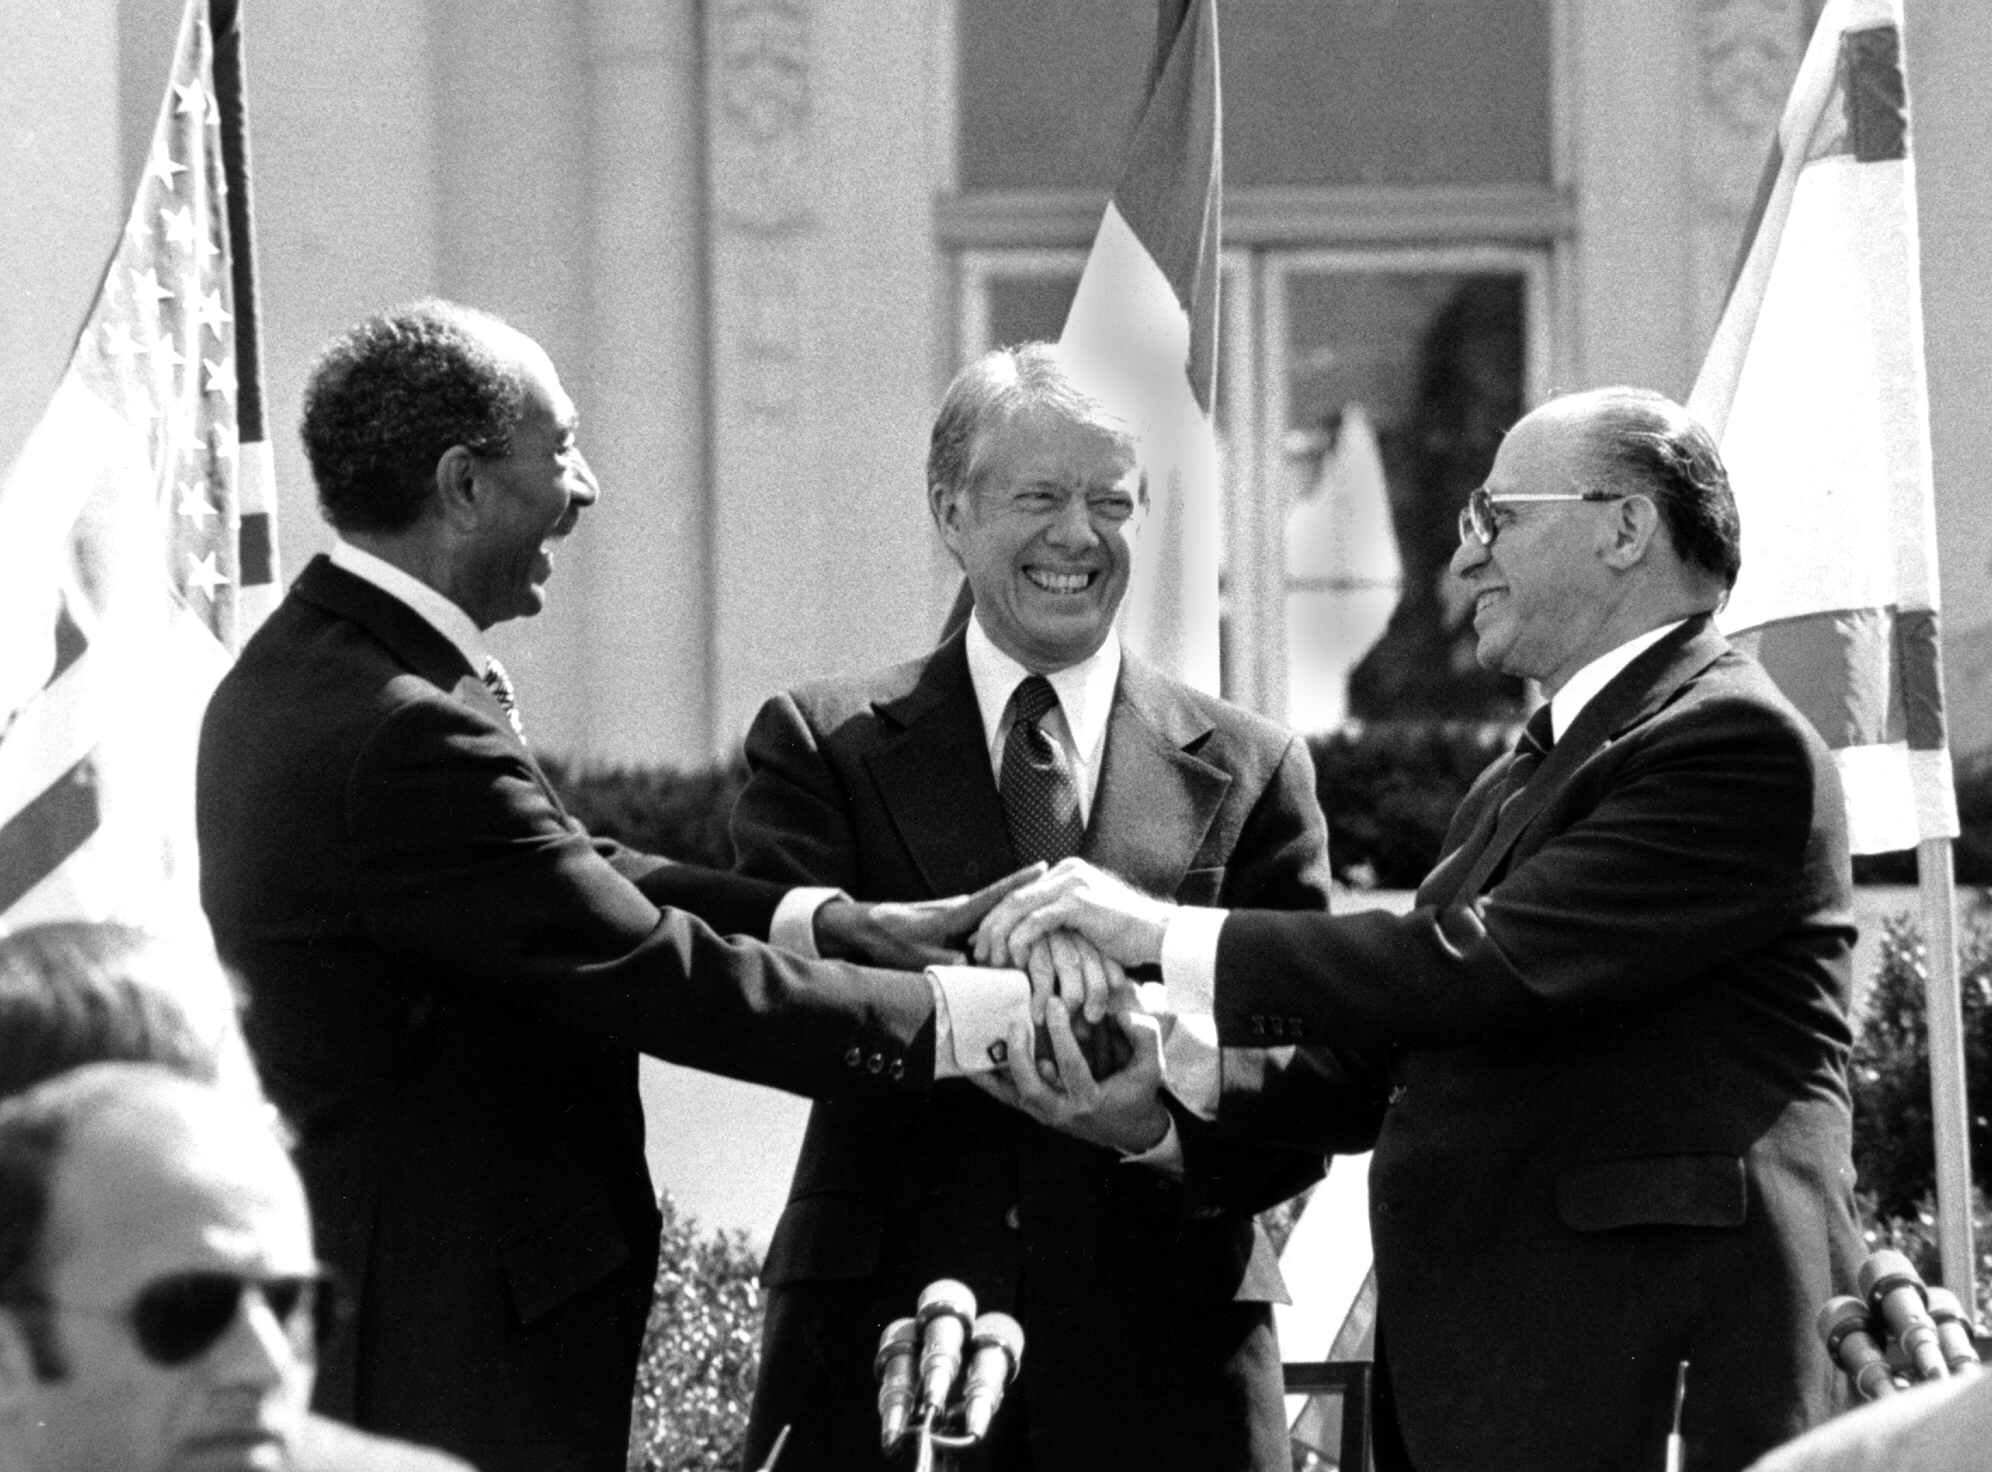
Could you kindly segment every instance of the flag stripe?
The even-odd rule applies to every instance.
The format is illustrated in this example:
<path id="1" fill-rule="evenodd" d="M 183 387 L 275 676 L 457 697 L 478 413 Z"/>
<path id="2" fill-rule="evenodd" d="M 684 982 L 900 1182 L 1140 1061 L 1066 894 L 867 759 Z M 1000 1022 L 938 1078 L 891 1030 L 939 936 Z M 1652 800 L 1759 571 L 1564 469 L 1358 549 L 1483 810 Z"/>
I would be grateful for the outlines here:
<path id="1" fill-rule="evenodd" d="M 98 829 L 101 813 L 93 756 L 87 754 L 0 825 L 0 914 L 5 912 L 62 866 Z"/>
<path id="2" fill-rule="evenodd" d="M 241 584 L 246 587 L 273 583 L 273 547 L 271 539 L 271 517 L 268 512 L 247 513 L 241 517 L 238 535 L 238 563 Z"/>
<path id="3" fill-rule="evenodd" d="M 1904 742 L 1910 750 L 1942 751 L 1946 745 L 1936 614 L 1924 609 L 1866 608 L 1827 611 L 1772 621 L 1734 635 L 1734 642 L 1755 657 L 1832 747 L 1881 745 Z"/>
<path id="4" fill-rule="evenodd" d="M 1203 35 L 1203 5 L 1162 6 L 1163 27 L 1174 9 L 1176 23 L 1164 57 L 1157 34 L 1160 66 L 1137 123 L 1127 159 L 1113 194 L 1113 203 L 1169 283 L 1181 308 L 1191 317 L 1189 374 L 1200 405 L 1208 412 L 1214 395 L 1218 246 L 1220 228 L 1221 156 L 1218 52 L 1215 28 Z"/>
<path id="5" fill-rule="evenodd" d="M 1901 67 L 1899 30 L 1891 24 L 1847 31 L 1842 40 L 1841 77 L 1848 131 L 1855 159 L 1864 163 L 1904 159 L 1908 152 L 1908 121 L 1905 78 Z"/>

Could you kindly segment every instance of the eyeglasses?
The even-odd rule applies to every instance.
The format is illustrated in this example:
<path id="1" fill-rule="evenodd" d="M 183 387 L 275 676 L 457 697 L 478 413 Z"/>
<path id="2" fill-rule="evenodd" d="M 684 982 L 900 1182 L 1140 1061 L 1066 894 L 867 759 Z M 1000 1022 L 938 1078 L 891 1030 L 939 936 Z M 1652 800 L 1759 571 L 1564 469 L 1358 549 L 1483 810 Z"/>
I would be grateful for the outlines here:
<path id="1" fill-rule="evenodd" d="M 1496 507 L 1507 504 L 1543 502 L 1607 502 L 1625 499 L 1629 493 L 1590 491 L 1571 493 L 1521 493 L 1494 495 L 1483 486 L 1473 489 L 1458 516 L 1458 536 L 1463 545 L 1471 539 L 1483 548 L 1492 548 L 1501 529 L 1496 517 Z"/>
<path id="2" fill-rule="evenodd" d="M 49 1311 L 128 1320 L 139 1349 L 153 1363 L 165 1368 L 185 1364 L 208 1352 L 234 1323 L 246 1292 L 258 1292 L 295 1346 L 321 1352 L 342 1321 L 343 1295 L 331 1271 L 322 1268 L 314 1273 L 257 1278 L 217 1271 L 193 1271 L 160 1277 L 142 1288 L 127 1308 L 110 1308 L 59 1301 L 39 1292 L 14 1293 L 13 1301 Z"/>

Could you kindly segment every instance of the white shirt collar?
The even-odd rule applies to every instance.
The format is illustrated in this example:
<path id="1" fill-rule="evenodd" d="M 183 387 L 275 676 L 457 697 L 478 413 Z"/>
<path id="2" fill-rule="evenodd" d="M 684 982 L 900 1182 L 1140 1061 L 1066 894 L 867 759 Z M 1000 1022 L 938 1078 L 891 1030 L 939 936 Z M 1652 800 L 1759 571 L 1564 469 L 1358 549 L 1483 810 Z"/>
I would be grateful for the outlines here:
<path id="1" fill-rule="evenodd" d="M 1107 638 L 1089 658 L 1046 676 L 1058 698 L 1074 757 L 1079 765 L 1082 799 L 1088 800 L 1100 765 L 1110 711 L 1122 660 L 1122 650 L 1117 631 L 1110 628 Z M 976 613 L 968 622 L 965 642 L 968 667 L 994 769 L 1000 766 L 1004 720 L 1016 688 L 1031 672 L 992 643 Z"/>
<path id="2" fill-rule="evenodd" d="M 393 564 L 341 539 L 336 539 L 329 555 L 330 562 L 405 604 L 460 651 L 474 672 L 482 678 L 490 657 L 480 631 L 468 614 L 444 595 Z"/>
<path id="3" fill-rule="evenodd" d="M 1687 620 L 1681 619 L 1643 633 L 1600 656 L 1578 670 L 1550 701 L 1553 739 L 1560 741 L 1586 705 L 1614 678 L 1631 664 L 1637 657 Z"/>

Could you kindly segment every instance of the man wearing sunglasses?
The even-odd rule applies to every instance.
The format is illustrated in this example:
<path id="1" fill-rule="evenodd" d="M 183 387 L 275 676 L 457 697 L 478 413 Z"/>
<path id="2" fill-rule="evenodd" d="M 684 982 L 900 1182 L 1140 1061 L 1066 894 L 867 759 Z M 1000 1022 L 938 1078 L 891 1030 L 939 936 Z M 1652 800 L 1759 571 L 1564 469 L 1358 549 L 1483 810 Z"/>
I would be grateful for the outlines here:
<path id="1" fill-rule="evenodd" d="M 1741 566 L 1738 511 L 1713 440 L 1677 405 L 1653 392 L 1609 388 L 1553 400 L 1515 425 L 1465 512 L 1452 570 L 1470 589 L 1481 664 L 1536 681 L 1547 698 L 1514 754 L 1493 764 L 1468 794 L 1410 913 L 1341 916 L 1177 909 L 1071 860 L 993 910 L 976 947 L 988 959 L 1069 926 L 1125 966 L 1160 963 L 1169 1011 L 1213 1019 L 1219 1043 L 1362 1045 L 1388 1056 L 1393 1090 L 1371 1157 L 1370 1204 L 1378 1283 L 1376 1460 L 1381 1468 L 1529 1467 L 1536 1472 L 1659 1465 L 1678 1399 L 1687 1467 L 1733 1470 L 1827 1414 L 1837 1379 L 1811 1326 L 1820 1304 L 1851 1281 L 1859 1248 L 1851 1197 L 1848 1009 L 1853 931 L 1844 801 L 1833 760 L 1804 718 L 1712 622 Z"/>
<path id="2" fill-rule="evenodd" d="M 330 1472 L 467 1472 L 456 1459 L 360 1435 L 306 1416 L 319 1346 L 337 1325 L 336 1291 L 316 1261 L 302 1185 L 263 1115 L 244 1107 L 240 1093 L 212 1087 L 151 1064 L 92 1064 L 48 1080 L 0 1105 L 0 1465 L 14 1472 Z"/>

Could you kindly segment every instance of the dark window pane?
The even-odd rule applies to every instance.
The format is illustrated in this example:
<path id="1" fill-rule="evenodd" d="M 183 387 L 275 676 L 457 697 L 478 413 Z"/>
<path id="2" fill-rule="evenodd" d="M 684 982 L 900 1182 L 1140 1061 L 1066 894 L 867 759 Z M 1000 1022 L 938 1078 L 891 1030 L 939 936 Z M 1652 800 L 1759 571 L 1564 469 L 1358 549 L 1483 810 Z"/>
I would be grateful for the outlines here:
<path id="1" fill-rule="evenodd" d="M 1456 515 L 1469 490 L 1484 479 L 1502 432 L 1521 413 L 1524 391 L 1525 285 L 1518 272 L 1326 270 L 1292 275 L 1287 289 L 1287 447 L 1298 492 L 1288 513 L 1290 698 L 1292 719 L 1309 729 L 1336 724 L 1344 713 L 1360 719 L 1513 717 L 1519 709 L 1520 686 L 1477 667 L 1466 602 L 1447 569 L 1457 544 Z"/>
<path id="2" fill-rule="evenodd" d="M 1531 184 L 1551 183 L 1551 0 L 1253 0 L 1220 6 L 1227 182 L 1233 186 Z M 960 12 L 960 179 L 963 189 L 1111 187 L 1152 50 L 1155 6 L 1146 0 L 972 0 Z"/>

